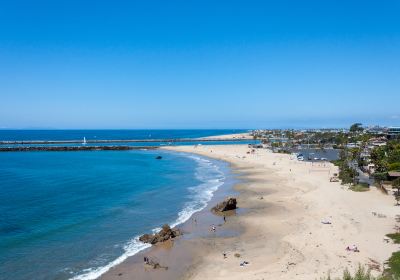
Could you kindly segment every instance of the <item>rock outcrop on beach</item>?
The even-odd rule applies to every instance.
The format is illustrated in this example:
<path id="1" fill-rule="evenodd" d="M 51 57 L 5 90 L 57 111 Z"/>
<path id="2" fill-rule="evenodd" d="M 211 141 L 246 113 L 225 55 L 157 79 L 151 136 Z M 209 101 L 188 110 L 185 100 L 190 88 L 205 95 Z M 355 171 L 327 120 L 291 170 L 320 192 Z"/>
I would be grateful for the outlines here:
<path id="1" fill-rule="evenodd" d="M 217 212 L 222 212 L 236 209 L 237 207 L 237 203 L 236 198 L 235 198 L 230 197 L 219 203 L 214 207 L 213 206 L 212 211 Z"/>
<path id="2" fill-rule="evenodd" d="M 175 228 L 171 229 L 169 225 L 163 225 L 162 229 L 157 233 L 155 234 L 145 234 L 139 237 L 140 242 L 149 243 L 153 245 L 160 242 L 163 242 L 176 237 L 182 235 L 182 232 L 178 229 Z"/>

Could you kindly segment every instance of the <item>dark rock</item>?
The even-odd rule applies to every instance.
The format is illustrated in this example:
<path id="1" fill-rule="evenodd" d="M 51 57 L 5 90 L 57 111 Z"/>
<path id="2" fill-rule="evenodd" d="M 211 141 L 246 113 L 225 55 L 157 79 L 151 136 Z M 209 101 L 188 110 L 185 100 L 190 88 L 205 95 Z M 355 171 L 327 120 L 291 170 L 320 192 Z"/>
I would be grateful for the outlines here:
<path id="1" fill-rule="evenodd" d="M 169 225 L 164 225 L 160 231 L 158 233 L 154 234 L 146 234 L 142 235 L 139 239 L 141 242 L 153 244 L 166 241 L 170 239 L 172 239 L 180 235 L 182 235 L 182 233 L 179 229 L 173 228 L 175 229 L 171 229 Z"/>
<path id="2" fill-rule="evenodd" d="M 23 151 L 88 151 L 109 150 L 126 150 L 149 149 L 157 149 L 157 147 L 152 147 L 132 146 L 18 146 L 14 147 L 0 147 L 0 152 Z"/>
<path id="3" fill-rule="evenodd" d="M 222 212 L 236 209 L 237 207 L 237 203 L 236 198 L 233 198 L 232 197 L 225 199 L 223 202 L 219 203 L 214 207 L 212 209 L 213 211 L 218 212 Z"/>
<path id="4" fill-rule="evenodd" d="M 162 156 L 157 156 L 156 159 L 162 159 Z"/>

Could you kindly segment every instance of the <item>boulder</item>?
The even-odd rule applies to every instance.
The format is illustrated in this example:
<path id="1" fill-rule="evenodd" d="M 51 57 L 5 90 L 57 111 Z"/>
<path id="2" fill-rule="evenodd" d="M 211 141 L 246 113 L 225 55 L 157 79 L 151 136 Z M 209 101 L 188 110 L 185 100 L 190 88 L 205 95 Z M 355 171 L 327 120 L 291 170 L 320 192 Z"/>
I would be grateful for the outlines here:
<path id="1" fill-rule="evenodd" d="M 230 197 L 219 203 L 214 207 L 212 209 L 213 211 L 218 212 L 222 212 L 236 209 L 237 207 L 237 203 L 236 198 L 234 198 Z"/>
<path id="2" fill-rule="evenodd" d="M 170 239 L 172 239 L 180 235 L 182 235 L 182 233 L 179 229 L 173 228 L 175 229 L 171 229 L 169 225 L 164 225 L 160 231 L 158 233 L 154 234 L 145 234 L 139 237 L 140 242 L 149 243 L 153 245 L 157 243 L 166 241 Z"/>

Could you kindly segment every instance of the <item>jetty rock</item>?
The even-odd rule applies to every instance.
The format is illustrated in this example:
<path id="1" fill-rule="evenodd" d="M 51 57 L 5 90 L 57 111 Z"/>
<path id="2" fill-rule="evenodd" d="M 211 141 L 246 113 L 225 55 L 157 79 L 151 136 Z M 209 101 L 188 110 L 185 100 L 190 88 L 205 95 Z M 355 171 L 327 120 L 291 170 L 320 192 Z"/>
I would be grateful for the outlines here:
<path id="1" fill-rule="evenodd" d="M 214 207 L 211 209 L 216 212 L 222 212 L 237 209 L 237 202 L 236 198 L 230 197 L 219 203 Z"/>
<path id="2" fill-rule="evenodd" d="M 144 243 L 149 243 L 153 245 L 160 242 L 163 242 L 176 237 L 182 235 L 182 232 L 178 229 L 175 228 L 171 229 L 169 225 L 163 225 L 161 230 L 158 233 L 154 234 L 145 234 L 139 237 L 139 240 Z"/>

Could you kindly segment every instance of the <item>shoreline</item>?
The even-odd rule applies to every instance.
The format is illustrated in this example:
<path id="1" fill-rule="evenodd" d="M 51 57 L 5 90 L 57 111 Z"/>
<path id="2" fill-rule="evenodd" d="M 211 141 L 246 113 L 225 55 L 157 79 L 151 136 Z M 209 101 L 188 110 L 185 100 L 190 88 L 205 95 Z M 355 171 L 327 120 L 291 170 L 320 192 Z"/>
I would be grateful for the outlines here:
<path id="1" fill-rule="evenodd" d="M 249 154 L 247 145 L 220 145 L 216 146 L 185 146 L 163 147 L 162 149 L 196 154 L 230 163 L 233 172 L 245 181 L 234 186 L 234 190 L 238 192 L 238 204 L 241 214 L 229 218 L 228 223 L 220 228 L 222 232 L 226 229 L 236 231 L 238 235 L 196 237 L 192 239 L 178 238 L 168 250 L 159 246 L 152 247 L 161 256 L 165 258 L 176 257 L 176 261 L 171 264 L 180 267 L 181 262 L 186 263 L 178 273 L 171 278 L 164 272 L 148 273 L 138 279 L 297 279 L 318 279 L 326 276 L 330 272 L 332 277 L 340 276 L 346 267 L 352 271 L 359 265 L 377 264 L 383 270 L 384 263 L 397 248 L 396 244 L 382 242 L 385 235 L 394 229 L 397 209 L 393 205 L 393 198 L 382 194 L 374 188 L 364 194 L 350 191 L 339 183 L 329 183 L 329 176 L 338 171 L 331 163 L 321 164 L 293 161 L 288 154 L 273 154 L 264 149 L 258 150 L 253 154 Z M 101 279 L 109 280 L 118 279 L 130 279 L 143 264 L 139 259 L 123 262 L 124 270 L 117 267 L 112 269 L 114 277 L 109 277 L 112 273 L 105 274 Z M 358 244 L 359 253 L 345 251 L 347 245 Z M 370 213 L 377 212 L 384 216 L 381 220 Z M 238 266 L 243 261 L 249 262 L 249 266 Z M 331 224 L 321 224 L 322 220 L 329 220 Z M 201 212 L 205 212 L 211 205 L 210 202 Z M 227 255 L 226 259 L 221 256 L 224 251 Z M 117 271 L 123 271 L 123 275 L 118 275 Z M 240 258 L 234 257 L 239 252 Z M 374 275 L 380 272 L 372 271 Z"/>
<path id="2" fill-rule="evenodd" d="M 329 182 L 330 175 L 337 172 L 337 168 L 330 163 L 310 163 L 291 160 L 289 155 L 272 153 L 264 149 L 256 150 L 253 155 L 245 145 L 227 145 L 225 146 L 182 147 L 172 147 L 168 149 L 190 152 L 229 162 L 236 172 L 242 173 L 247 183 L 235 187 L 240 193 L 238 197 L 239 207 L 247 209 L 245 213 L 235 217 L 237 225 L 244 228 L 243 233 L 233 240 L 220 240 L 219 245 L 203 257 L 201 261 L 184 279 L 317 279 L 327 276 L 329 272 L 333 278 L 341 276 L 344 269 L 355 270 L 359 264 L 382 270 L 386 261 L 394 251 L 398 250 L 398 245 L 384 241 L 385 235 L 395 230 L 397 212 L 393 197 L 383 194 L 375 188 L 363 193 L 354 192 L 339 183 Z M 360 253 L 345 251 L 345 247 L 354 244 L 359 248 Z M 251 265 L 243 267 L 238 265 L 246 259 Z M 221 257 L 221 251 L 229 252 L 227 260 Z M 237 251 L 243 256 L 239 259 L 232 256 Z M 373 269 L 372 273 L 377 276 L 380 272 Z M 380 213 L 380 218 L 372 213 Z M 321 223 L 327 220 L 332 224 Z"/>
<path id="3" fill-rule="evenodd" d="M 182 223 L 176 224 L 179 218 L 169 226 L 176 227 L 183 231 L 184 235 L 178 237 L 172 240 L 145 248 L 116 265 L 111 267 L 96 279 L 108 280 L 119 279 L 117 280 L 132 279 L 132 275 L 139 279 L 175 279 L 182 278 L 186 271 L 191 268 L 196 261 L 204 254 L 203 250 L 200 255 L 198 250 L 193 248 L 208 248 L 210 244 L 206 241 L 210 236 L 215 234 L 210 231 L 210 226 L 214 224 L 218 229 L 216 236 L 220 236 L 229 237 L 237 234 L 236 230 L 227 228 L 222 229 L 223 217 L 212 214 L 210 210 L 215 204 L 229 195 L 233 195 L 233 190 L 232 185 L 236 183 L 236 179 L 229 167 L 229 163 L 196 154 L 162 149 L 166 152 L 170 152 L 184 154 L 188 157 L 199 157 L 195 160 L 205 160 L 217 165 L 218 169 L 224 174 L 224 181 L 216 190 L 212 192 L 212 197 L 202 209 L 191 214 L 190 218 Z M 168 267 L 168 270 L 160 269 L 153 269 L 144 265 L 142 260 L 145 256 L 160 263 L 160 265 Z"/>

